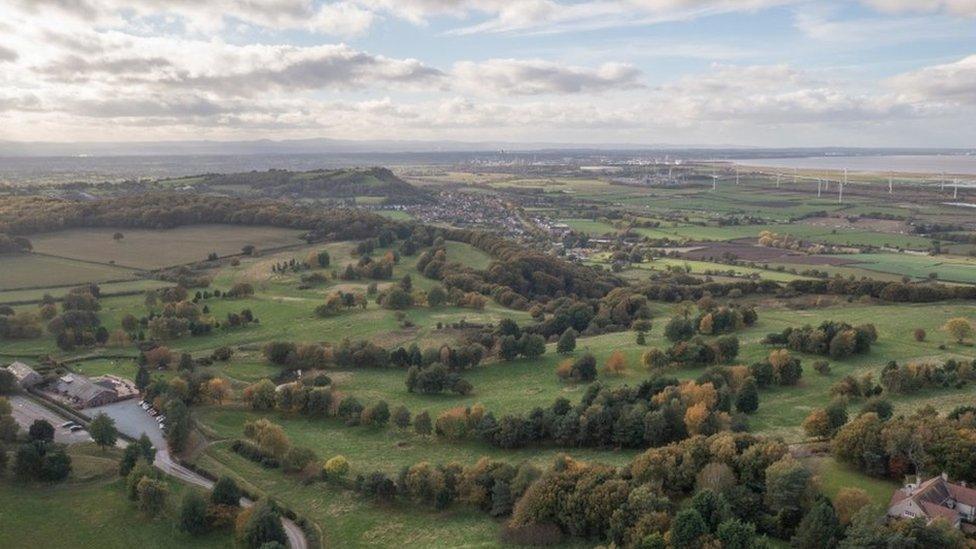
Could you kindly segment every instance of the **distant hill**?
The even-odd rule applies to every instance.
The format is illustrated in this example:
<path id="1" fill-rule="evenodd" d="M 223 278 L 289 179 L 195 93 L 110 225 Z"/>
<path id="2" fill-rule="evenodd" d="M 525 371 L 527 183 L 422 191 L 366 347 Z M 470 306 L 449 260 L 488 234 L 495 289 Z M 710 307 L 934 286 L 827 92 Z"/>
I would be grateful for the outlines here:
<path id="1" fill-rule="evenodd" d="M 359 197 L 381 199 L 383 203 L 396 204 L 414 204 L 430 202 L 431 198 L 429 194 L 399 178 L 387 168 L 375 167 L 363 169 L 319 170 L 296 172 L 285 170 L 275 170 L 228 174 L 213 174 L 170 180 L 177 185 L 181 182 L 214 190 L 234 191 L 233 187 L 241 187 L 236 194 L 246 194 L 250 196 L 331 199 L 353 199 Z"/>

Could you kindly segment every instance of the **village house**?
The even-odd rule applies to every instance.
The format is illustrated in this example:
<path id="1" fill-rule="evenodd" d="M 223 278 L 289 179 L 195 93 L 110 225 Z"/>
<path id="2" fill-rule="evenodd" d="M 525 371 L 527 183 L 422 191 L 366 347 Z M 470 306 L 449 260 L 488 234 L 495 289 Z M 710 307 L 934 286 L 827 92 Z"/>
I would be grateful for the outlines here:
<path id="1" fill-rule="evenodd" d="M 42 382 L 43 380 L 42 376 L 29 366 L 21 362 L 15 361 L 7 367 L 7 370 L 11 372 L 15 377 L 19 385 L 24 389 L 28 389 Z"/>
<path id="2" fill-rule="evenodd" d="M 972 524 L 976 518 L 976 489 L 971 488 L 962 483 L 950 483 L 947 476 L 944 472 L 941 476 L 937 476 L 924 482 L 910 482 L 893 494 L 889 505 L 888 516 L 894 518 L 923 518 L 929 523 L 939 518 L 944 519 L 955 528 L 960 528 L 963 522 Z"/>

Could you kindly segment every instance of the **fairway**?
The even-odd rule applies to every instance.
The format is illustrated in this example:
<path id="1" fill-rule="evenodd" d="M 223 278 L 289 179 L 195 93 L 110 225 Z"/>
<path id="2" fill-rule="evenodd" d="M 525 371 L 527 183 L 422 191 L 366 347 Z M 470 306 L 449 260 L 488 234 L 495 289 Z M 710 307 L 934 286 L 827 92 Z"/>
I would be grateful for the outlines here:
<path id="1" fill-rule="evenodd" d="M 239 254 L 244 245 L 254 245 L 259 252 L 264 249 L 300 244 L 299 238 L 304 231 L 272 227 L 220 225 L 193 225 L 164 230 L 92 228 L 31 235 L 30 239 L 36 251 L 47 254 L 102 263 L 110 263 L 140 269 L 153 269 L 205 260 L 210 253 L 216 253 L 221 256 Z M 112 239 L 115 232 L 121 232 L 124 237 L 120 240 Z"/>
<path id="2" fill-rule="evenodd" d="M 19 254 L 15 255 L 0 255 L 0 290 L 78 285 L 84 283 L 123 280 L 135 278 L 136 272 L 125 268 L 34 254 Z M 4 296 L 0 295 L 0 300 L 4 300 Z"/>

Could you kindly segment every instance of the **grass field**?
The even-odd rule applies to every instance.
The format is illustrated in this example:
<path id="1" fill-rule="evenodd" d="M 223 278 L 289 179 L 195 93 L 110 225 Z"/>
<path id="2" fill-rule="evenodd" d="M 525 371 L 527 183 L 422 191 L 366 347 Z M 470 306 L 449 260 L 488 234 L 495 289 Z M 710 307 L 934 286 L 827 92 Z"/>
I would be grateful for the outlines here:
<path id="1" fill-rule="evenodd" d="M 112 238 L 117 229 L 105 228 L 80 229 L 31 235 L 30 239 L 36 251 L 52 255 L 144 269 L 152 269 L 204 260 L 212 251 L 222 256 L 239 253 L 244 245 L 254 245 L 259 250 L 301 243 L 298 238 L 304 231 L 269 227 L 236 226 L 224 225 L 196 225 L 164 230 L 122 229 L 124 239 L 116 241 Z"/>
<path id="2" fill-rule="evenodd" d="M 76 285 L 91 282 L 132 279 L 137 274 L 133 270 L 115 266 L 90 263 L 63 258 L 32 254 L 18 254 L 14 255 L 0 255 L 0 290 Z M 0 292 L 0 299 L 6 297 Z"/>
<path id="3" fill-rule="evenodd" d="M 172 286 L 173 284 L 168 282 L 150 279 L 135 279 L 127 281 L 103 283 L 99 284 L 101 296 L 107 297 L 113 295 L 144 291 Z M 41 300 L 46 295 L 50 295 L 55 298 L 60 298 L 67 294 L 74 286 L 63 286 L 55 288 L 29 289 L 0 291 L 0 304 L 7 303 L 16 303 Z"/>
<path id="4" fill-rule="evenodd" d="M 118 548 L 169 548 L 177 546 L 191 548 L 231 548 L 235 545 L 230 531 L 212 532 L 201 537 L 193 537 L 179 531 L 176 526 L 176 506 L 186 486 L 170 481 L 171 496 L 166 514 L 154 520 L 144 517 L 126 497 L 124 483 L 117 475 L 117 451 L 111 450 L 104 454 L 88 445 L 72 447 L 71 452 L 74 471 L 67 482 L 52 485 L 19 483 L 8 476 L 0 475 L 0 547 L 15 548 L 41 546 L 60 549 L 83 547 Z"/>
<path id="5" fill-rule="evenodd" d="M 860 254 L 856 256 L 845 256 L 858 261 L 855 265 L 866 270 L 884 272 L 921 279 L 928 278 L 931 273 L 935 273 L 939 280 L 952 282 L 971 283 L 976 283 L 976 259 L 957 257 L 886 253 L 878 254 Z"/>

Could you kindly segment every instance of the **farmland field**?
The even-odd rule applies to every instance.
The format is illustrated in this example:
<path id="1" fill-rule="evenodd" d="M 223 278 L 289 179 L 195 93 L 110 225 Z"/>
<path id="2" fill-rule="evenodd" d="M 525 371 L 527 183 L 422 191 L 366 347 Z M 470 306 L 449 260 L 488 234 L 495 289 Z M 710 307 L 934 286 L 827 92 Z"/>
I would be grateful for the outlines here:
<path id="1" fill-rule="evenodd" d="M 141 269 L 154 269 L 197 261 L 205 260 L 210 253 L 216 253 L 221 256 L 239 254 L 244 245 L 254 245 L 259 252 L 263 249 L 299 244 L 302 231 L 270 227 L 232 226 L 227 225 L 197 225 L 161 230 L 93 228 L 31 235 L 30 239 L 36 251 L 47 254 L 102 263 L 113 263 L 117 265 Z M 120 231 L 125 238 L 114 240 L 112 235 Z"/>
<path id="2" fill-rule="evenodd" d="M 0 255 L 0 290 L 76 285 L 88 282 L 99 282 L 132 279 L 137 273 L 130 269 L 62 258 L 35 254 Z"/>

